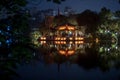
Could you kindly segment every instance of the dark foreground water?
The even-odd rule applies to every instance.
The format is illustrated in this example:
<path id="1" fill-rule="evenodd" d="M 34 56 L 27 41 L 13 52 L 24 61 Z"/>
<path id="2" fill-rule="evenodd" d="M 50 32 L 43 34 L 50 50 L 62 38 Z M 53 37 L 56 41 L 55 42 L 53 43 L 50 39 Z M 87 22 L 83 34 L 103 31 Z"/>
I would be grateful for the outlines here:
<path id="1" fill-rule="evenodd" d="M 113 68 L 112 67 L 109 71 L 103 72 L 98 68 L 90 69 L 91 70 L 86 70 L 81 67 L 77 66 L 79 65 L 74 64 L 70 65 L 65 63 L 61 64 L 59 68 L 60 68 L 58 72 L 58 65 L 56 64 L 47 65 L 40 63 L 42 62 L 37 62 L 37 64 L 33 66 L 29 65 L 21 66 L 22 67 L 18 68 L 17 73 L 20 73 L 18 74 L 22 77 L 17 80 L 66 80 L 64 79 L 69 80 L 82 80 L 80 79 L 85 80 L 119 80 L 120 78 L 119 79 L 120 73 L 120 71 Z"/>
<path id="2" fill-rule="evenodd" d="M 19 80 L 120 80 L 120 48 L 118 44 L 116 43 L 94 43 L 74 42 L 68 42 L 70 43 L 62 42 L 54 42 L 56 43 L 51 42 L 49 43 L 41 43 L 41 45 L 35 50 L 37 51 L 28 54 L 25 52 L 25 48 L 24 48 L 20 50 L 16 47 L 12 54 L 11 55 L 9 54 L 7 58 L 11 58 L 6 60 L 9 60 L 7 61 L 2 58 L 1 57 L 1 61 L 4 60 L 4 62 L 1 62 L 1 66 L 2 66 L 0 74 L 1 74 L 1 78 L 0 80 L 4 79 Z M 11 60 L 11 59 L 15 59 L 16 60 Z M 16 52 L 15 54 L 14 52 L 15 50 Z M 17 46 L 20 47 L 20 46 L 21 45 Z M 18 50 L 19 54 L 17 52 Z"/>

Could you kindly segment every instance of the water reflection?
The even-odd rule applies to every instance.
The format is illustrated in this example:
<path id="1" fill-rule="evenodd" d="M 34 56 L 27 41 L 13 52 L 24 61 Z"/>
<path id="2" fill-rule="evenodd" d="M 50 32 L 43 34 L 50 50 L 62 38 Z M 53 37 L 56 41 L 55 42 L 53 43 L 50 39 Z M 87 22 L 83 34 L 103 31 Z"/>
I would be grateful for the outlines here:
<path id="1" fill-rule="evenodd" d="M 19 74 L 24 74 L 22 73 L 16 73 L 17 67 L 21 68 L 20 64 L 21 65 L 34 64 L 38 61 L 40 61 L 40 63 L 50 65 L 57 64 L 57 68 L 58 66 L 57 71 L 59 72 L 61 71 L 61 67 L 62 65 L 66 66 L 66 63 L 71 66 L 80 66 L 74 70 L 81 68 L 81 66 L 83 70 L 89 70 L 98 68 L 103 72 L 109 71 L 110 70 L 114 68 L 118 70 L 119 71 L 115 73 L 120 73 L 120 48 L 118 44 L 116 43 L 111 43 L 107 41 L 105 43 L 105 41 L 98 43 L 86 43 L 83 41 L 39 41 L 40 45 L 36 48 L 37 47 L 33 48 L 29 47 L 26 45 L 19 44 L 15 45 L 12 45 L 11 48 L 7 48 L 1 49 L 1 51 L 6 54 L 1 54 L 0 57 L 1 62 L 0 65 L 1 69 L 0 70 L 0 75 L 2 75 L 2 77 L 5 77 L 4 80 L 6 77 L 6 75 L 11 78 L 11 76 L 15 75 L 19 77 Z M 52 66 L 55 68 L 56 66 Z M 29 72 L 28 74 L 30 74 Z M 76 74 L 75 72 L 74 74 Z"/>
<path id="2" fill-rule="evenodd" d="M 59 64 L 60 62 L 60 64 L 66 62 L 78 64 L 80 66 L 81 66 L 86 69 L 92 69 L 90 68 L 101 67 L 99 68 L 103 71 L 110 70 L 108 69 L 112 67 L 116 67 L 118 68 L 120 61 L 119 57 L 120 57 L 119 45 L 118 47 L 117 43 L 104 42 L 103 44 L 103 42 L 99 43 L 84 43 L 84 41 L 51 41 L 45 42 L 47 41 L 41 41 L 41 46 L 39 47 L 39 51 L 42 55 L 42 57 L 44 57 L 46 63 L 55 63 Z"/>

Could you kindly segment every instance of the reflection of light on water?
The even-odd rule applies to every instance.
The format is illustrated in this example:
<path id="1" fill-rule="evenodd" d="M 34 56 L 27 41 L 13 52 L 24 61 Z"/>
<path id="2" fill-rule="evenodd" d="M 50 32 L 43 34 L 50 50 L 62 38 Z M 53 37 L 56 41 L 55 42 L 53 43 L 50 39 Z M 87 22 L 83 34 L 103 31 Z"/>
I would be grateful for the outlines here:
<path id="1" fill-rule="evenodd" d="M 46 44 L 46 41 L 41 41 L 40 43 L 42 44 Z"/>
<path id="2" fill-rule="evenodd" d="M 55 41 L 55 44 L 66 44 L 66 41 Z"/>
<path id="3" fill-rule="evenodd" d="M 76 52 L 73 50 L 59 50 L 59 53 L 62 55 L 66 55 L 66 56 L 74 54 Z"/>
<path id="4" fill-rule="evenodd" d="M 78 44 L 83 44 L 85 42 L 83 41 L 74 41 L 76 42 L 72 41 L 68 41 L 70 42 L 64 41 L 55 41 L 55 44 L 68 44 L 66 43 L 71 44 L 75 44 L 73 43 Z"/>
<path id="5" fill-rule="evenodd" d="M 54 40 L 52 41 L 46 41 L 44 40 L 39 42 L 41 43 L 40 44 L 45 46 L 43 47 L 48 48 L 53 48 L 53 47 L 57 49 L 55 50 L 57 50 L 59 54 L 63 55 L 68 56 L 75 54 L 75 51 L 81 49 L 81 52 L 83 48 L 84 50 L 84 41 L 57 41 L 59 40 L 55 41 Z M 44 45 L 45 43 L 47 45 Z M 83 50 L 83 52 L 84 52 L 84 51 Z"/>
<path id="6" fill-rule="evenodd" d="M 71 42 L 70 40 L 70 44 L 73 44 L 72 40 Z"/>
<path id="7" fill-rule="evenodd" d="M 100 42 L 99 41 L 98 37 L 97 39 L 96 37 L 96 43 Z"/>
<path id="8" fill-rule="evenodd" d="M 59 53 L 59 54 L 63 55 L 68 56 L 74 55 L 76 50 L 79 49 L 84 49 L 84 47 L 82 46 L 84 43 L 84 41 L 55 41 L 55 44 L 57 49 Z"/>
<path id="9" fill-rule="evenodd" d="M 63 55 L 67 53 L 66 52 L 62 50 L 59 50 L 59 53 Z"/>

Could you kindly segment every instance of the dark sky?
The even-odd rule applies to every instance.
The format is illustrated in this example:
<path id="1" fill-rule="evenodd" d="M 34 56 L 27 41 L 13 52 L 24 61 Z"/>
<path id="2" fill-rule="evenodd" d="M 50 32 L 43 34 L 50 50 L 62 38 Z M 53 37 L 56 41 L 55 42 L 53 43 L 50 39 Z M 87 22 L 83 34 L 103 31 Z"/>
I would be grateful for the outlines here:
<path id="1" fill-rule="evenodd" d="M 105 7 L 112 10 L 113 11 L 120 10 L 120 5 L 117 0 L 66 0 L 64 3 L 63 1 L 60 5 L 50 2 L 45 1 L 47 0 L 27 0 L 30 2 L 27 6 L 31 9 L 34 9 L 34 7 L 37 7 L 38 10 L 47 9 L 51 8 L 52 9 L 57 10 L 59 5 L 60 10 L 63 11 L 66 6 L 67 6 L 71 7 L 74 11 L 79 12 L 81 12 L 87 9 L 91 9 L 90 10 L 99 12 L 102 7 Z"/>

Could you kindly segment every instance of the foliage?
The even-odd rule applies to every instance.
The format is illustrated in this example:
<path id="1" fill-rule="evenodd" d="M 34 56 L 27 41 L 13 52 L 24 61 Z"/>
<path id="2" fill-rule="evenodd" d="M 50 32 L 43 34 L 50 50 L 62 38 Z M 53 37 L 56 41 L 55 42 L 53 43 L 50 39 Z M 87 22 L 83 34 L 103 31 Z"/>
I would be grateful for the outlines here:
<path id="1" fill-rule="evenodd" d="M 120 18 L 120 10 L 118 11 L 116 11 L 115 14 L 116 17 Z"/>
<path id="2" fill-rule="evenodd" d="M 111 19 L 113 15 L 111 11 L 110 10 L 110 9 L 105 8 L 107 7 L 103 7 L 100 12 L 99 14 L 101 22 L 101 23 L 105 23 L 106 21 Z"/>
<path id="3" fill-rule="evenodd" d="M 90 10 L 85 10 L 85 11 L 78 15 L 77 22 L 78 20 L 78 25 L 81 26 L 87 26 L 86 33 L 91 33 L 96 31 L 98 23 L 99 23 L 99 15 L 96 13 Z"/>
<path id="4" fill-rule="evenodd" d="M 6 9 L 8 12 L 15 12 L 19 10 L 20 10 L 21 7 L 26 5 L 27 3 L 27 1 L 25 0 L 0 0 L 0 10 Z"/>
<path id="5" fill-rule="evenodd" d="M 26 5 L 27 1 L 25 0 L 0 0 L 0 12 L 1 14 L 5 14 L 6 17 L 1 17 L 0 20 L 0 58 L 1 56 L 0 61 L 3 61 L 0 64 L 0 71 L 2 71 L 1 74 L 2 76 L 3 74 L 2 78 L 9 77 L 6 79 L 10 79 L 13 77 L 10 77 L 16 75 L 18 76 L 16 72 L 13 70 L 16 69 L 15 66 L 17 67 L 17 64 L 19 64 L 23 61 L 25 62 L 29 62 L 31 59 L 33 55 L 32 56 L 32 52 L 30 46 L 29 29 L 28 21 L 29 19 L 29 15 L 22 10 L 22 8 Z"/>

